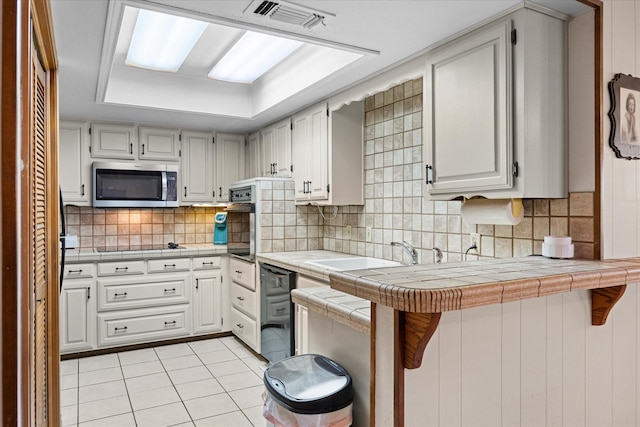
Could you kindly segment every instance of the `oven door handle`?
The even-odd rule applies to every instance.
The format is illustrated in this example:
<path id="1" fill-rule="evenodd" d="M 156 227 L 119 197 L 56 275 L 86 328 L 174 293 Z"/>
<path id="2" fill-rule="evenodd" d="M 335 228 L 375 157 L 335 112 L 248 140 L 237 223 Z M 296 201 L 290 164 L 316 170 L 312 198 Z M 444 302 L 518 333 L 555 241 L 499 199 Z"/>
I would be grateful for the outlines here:
<path id="1" fill-rule="evenodd" d="M 166 202 L 167 198 L 167 192 L 168 183 L 167 178 L 167 174 L 166 170 L 161 172 L 162 180 L 162 193 L 161 200 Z"/>

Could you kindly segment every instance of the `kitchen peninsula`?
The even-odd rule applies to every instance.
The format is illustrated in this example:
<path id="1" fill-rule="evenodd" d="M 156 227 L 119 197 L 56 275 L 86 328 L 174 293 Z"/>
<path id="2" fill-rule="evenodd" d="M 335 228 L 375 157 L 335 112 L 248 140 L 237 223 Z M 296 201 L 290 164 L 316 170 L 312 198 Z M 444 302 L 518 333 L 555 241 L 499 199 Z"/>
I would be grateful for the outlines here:
<path id="1" fill-rule="evenodd" d="M 518 381 L 525 382 L 525 371 L 544 378 L 553 363 L 548 348 L 541 362 L 532 357 L 537 354 L 532 345 L 541 341 L 527 338 L 526 329 L 535 329 L 537 325 L 528 323 L 537 315 L 531 310 L 540 310 L 547 323 L 542 323 L 543 343 L 559 333 L 568 319 L 560 317 L 558 325 L 548 321 L 558 302 L 563 307 L 560 316 L 571 316 L 570 305 L 578 303 L 580 313 L 588 312 L 592 325 L 604 325 L 610 310 L 623 294 L 627 284 L 637 282 L 640 277 L 640 258 L 605 261 L 558 260 L 533 256 L 525 258 L 484 260 L 448 264 L 403 266 L 384 269 L 330 273 L 331 288 L 372 301 L 371 345 L 375 390 L 373 425 L 413 425 L 427 413 L 432 420 L 439 416 L 438 424 L 446 424 L 445 402 L 439 402 L 441 389 L 449 393 L 460 383 L 460 400 L 472 401 L 468 408 L 457 409 L 457 417 L 477 416 L 476 425 L 492 425 L 491 420 L 508 419 L 510 409 L 505 409 L 513 397 L 505 393 L 512 378 L 508 375 L 509 347 L 517 346 L 518 365 L 521 375 Z M 447 378 L 445 365 L 449 362 L 457 367 L 457 378 Z M 503 389 L 501 400 L 486 397 L 494 386 Z M 464 346 L 467 358 L 475 360 L 469 366 L 455 350 Z M 447 311 L 460 313 L 437 327 Z M 526 398 L 533 400 L 522 407 L 523 412 L 535 404 L 536 392 Z M 533 365 L 543 364 L 542 370 L 537 372 L 525 364 L 530 357 Z M 425 380 L 425 376 L 440 382 L 435 388 Z M 439 338 L 430 349 L 429 342 L 438 332 Z M 575 326 L 582 329 L 592 327 L 585 322 Z M 565 300 L 551 300 L 555 296 L 568 296 Z M 491 338 L 496 338 L 497 346 L 492 346 Z M 423 353 L 427 362 L 421 368 Z M 449 339 L 458 342 L 450 347 Z M 452 405 L 460 404 L 452 398 Z"/>

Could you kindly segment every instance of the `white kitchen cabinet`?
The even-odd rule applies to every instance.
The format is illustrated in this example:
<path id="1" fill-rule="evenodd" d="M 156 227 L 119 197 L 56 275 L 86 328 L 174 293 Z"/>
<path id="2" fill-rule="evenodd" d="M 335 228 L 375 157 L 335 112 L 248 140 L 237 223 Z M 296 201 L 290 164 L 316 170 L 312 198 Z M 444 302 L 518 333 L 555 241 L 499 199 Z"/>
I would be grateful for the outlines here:
<path id="1" fill-rule="evenodd" d="M 131 277 L 98 279 L 98 308 L 100 312 L 106 311 L 132 309 L 144 307 L 153 307 L 167 305 L 189 303 L 190 299 L 189 278 L 189 273 L 175 273 L 171 274 L 151 274 L 136 278 Z"/>
<path id="2" fill-rule="evenodd" d="M 260 155 L 260 132 L 254 132 L 248 136 L 247 143 L 245 147 L 245 178 L 248 179 L 262 176 L 260 165 L 261 164 Z"/>
<path id="3" fill-rule="evenodd" d="M 231 184 L 244 178 L 245 154 L 245 139 L 244 135 L 238 135 L 222 133 L 217 133 L 216 138 L 216 180 L 218 188 L 216 197 L 217 201 L 224 202 L 229 202 L 229 189 Z"/>
<path id="4" fill-rule="evenodd" d="M 204 271 L 194 272 L 193 277 L 193 294 L 192 303 L 193 325 L 193 333 L 196 334 L 218 332 L 222 330 L 222 319 L 221 315 L 222 309 L 221 274 L 221 270 Z"/>
<path id="5" fill-rule="evenodd" d="M 59 168 L 59 182 L 62 193 L 64 204 L 69 204 L 81 206 L 90 206 L 92 201 L 91 197 L 92 167 L 89 150 L 90 150 L 89 128 L 87 122 L 61 120 L 59 124 L 59 156 L 62 167 Z"/>
<path id="6" fill-rule="evenodd" d="M 295 306 L 296 313 L 295 314 L 295 355 L 305 354 L 309 352 L 309 343 L 308 338 L 309 334 L 308 315 L 308 308 L 297 304 Z"/>
<path id="7" fill-rule="evenodd" d="M 141 126 L 139 129 L 139 142 L 138 147 L 140 160 L 178 161 L 179 161 L 180 140 L 180 129 L 170 129 L 150 127 L 145 127 Z"/>
<path id="8" fill-rule="evenodd" d="M 60 334 L 60 353 L 66 353 L 96 349 L 96 314 L 95 281 L 91 279 L 81 279 L 71 278 L 75 272 L 71 276 L 65 273 L 62 289 L 60 295 L 60 314 L 59 318 Z"/>
<path id="9" fill-rule="evenodd" d="M 214 178 L 214 166 L 215 168 L 213 134 L 204 132 L 183 131 L 182 136 L 182 146 L 180 172 L 181 182 L 180 201 L 181 205 L 189 205 L 193 203 L 212 203 L 215 199 Z"/>
<path id="10" fill-rule="evenodd" d="M 321 205 L 363 205 L 363 147 L 363 119 L 364 115 L 363 102 L 354 102 L 339 109 L 330 111 L 324 102 L 293 116 L 293 150 L 294 160 L 293 172 L 295 180 L 296 203 L 301 204 L 311 203 Z"/>
<path id="11" fill-rule="evenodd" d="M 136 126 L 124 124 L 98 123 L 92 123 L 90 128 L 91 138 L 91 156 L 94 158 L 119 159 L 124 159 L 135 160 L 138 146 Z"/>
<path id="12" fill-rule="evenodd" d="M 424 95 L 424 151 L 426 192 L 431 199 L 446 200 L 461 196 L 483 196 L 489 198 L 548 198 L 567 197 L 565 134 L 565 23 L 560 19 L 525 7 L 506 17 L 457 38 L 428 53 Z"/>
<path id="13" fill-rule="evenodd" d="M 259 335 L 259 289 L 256 288 L 256 267 L 254 263 L 248 262 L 232 257 L 229 262 L 229 274 L 231 278 L 230 290 L 231 306 L 231 329 L 232 333 L 242 340 L 253 349 L 258 351 Z"/>
<path id="14" fill-rule="evenodd" d="M 262 176 L 277 177 L 291 177 L 292 162 L 291 133 L 291 119 L 288 118 L 262 129 L 260 134 L 261 146 L 261 164 Z"/>

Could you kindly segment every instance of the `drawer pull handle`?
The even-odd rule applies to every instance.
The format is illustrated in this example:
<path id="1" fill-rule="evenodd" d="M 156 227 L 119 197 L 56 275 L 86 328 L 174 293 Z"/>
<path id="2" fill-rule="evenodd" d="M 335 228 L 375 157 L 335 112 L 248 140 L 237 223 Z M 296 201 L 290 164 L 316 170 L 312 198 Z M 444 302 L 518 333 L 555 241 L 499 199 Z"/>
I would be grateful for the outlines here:
<path id="1" fill-rule="evenodd" d="M 236 298 L 240 301 L 244 301 L 244 298 L 239 296 L 237 297 Z"/>
<path id="2" fill-rule="evenodd" d="M 79 270 L 68 270 L 68 274 L 81 274 L 83 270 L 81 269 L 77 269 Z"/>
<path id="3" fill-rule="evenodd" d="M 166 269 L 167 268 L 176 268 L 176 264 L 164 264 L 164 268 Z"/>
<path id="4" fill-rule="evenodd" d="M 176 292 L 176 288 L 173 288 L 169 289 L 164 289 L 164 292 L 167 293 L 171 292 L 175 293 Z"/>
<path id="5" fill-rule="evenodd" d="M 239 329 L 243 329 L 243 325 L 241 324 L 236 324 L 236 325 Z"/>
<path id="6" fill-rule="evenodd" d="M 127 292 L 123 292 L 125 293 L 115 293 L 114 296 L 116 298 L 122 296 L 126 297 L 127 296 Z"/>
<path id="7" fill-rule="evenodd" d="M 123 270 L 123 271 L 127 271 L 128 269 L 128 267 L 116 267 L 115 270 L 117 272 Z"/>
<path id="8" fill-rule="evenodd" d="M 119 331 L 125 331 L 129 328 L 126 326 L 122 327 L 115 327 L 114 331 L 116 332 Z"/>
<path id="9" fill-rule="evenodd" d="M 242 275 L 242 271 L 238 270 L 235 270 L 235 273 L 239 275 Z"/>
<path id="10" fill-rule="evenodd" d="M 175 326 L 177 322 L 175 320 L 173 321 L 169 321 L 171 322 L 165 321 L 164 324 L 165 326 L 169 325 L 173 325 Z"/>
<path id="11" fill-rule="evenodd" d="M 202 262 L 203 267 L 205 265 L 212 265 L 215 263 L 211 262 Z"/>
<path id="12" fill-rule="evenodd" d="M 281 314 L 279 313 L 284 313 L 285 309 L 286 308 L 278 308 L 277 310 L 276 308 L 276 313 Z"/>

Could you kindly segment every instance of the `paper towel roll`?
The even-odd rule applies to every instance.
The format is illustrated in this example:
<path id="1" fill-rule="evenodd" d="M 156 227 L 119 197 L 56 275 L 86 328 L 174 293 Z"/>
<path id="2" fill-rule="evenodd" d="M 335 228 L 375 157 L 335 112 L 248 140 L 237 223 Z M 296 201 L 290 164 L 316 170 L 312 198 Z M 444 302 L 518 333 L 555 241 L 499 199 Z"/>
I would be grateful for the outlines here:
<path id="1" fill-rule="evenodd" d="M 469 224 L 485 224 L 508 225 L 516 225 L 522 221 L 523 217 L 522 199 L 469 199 L 462 204 L 461 211 L 462 219 Z"/>

